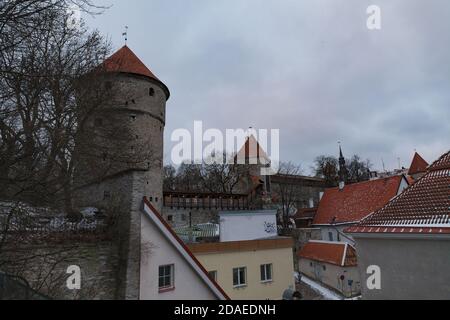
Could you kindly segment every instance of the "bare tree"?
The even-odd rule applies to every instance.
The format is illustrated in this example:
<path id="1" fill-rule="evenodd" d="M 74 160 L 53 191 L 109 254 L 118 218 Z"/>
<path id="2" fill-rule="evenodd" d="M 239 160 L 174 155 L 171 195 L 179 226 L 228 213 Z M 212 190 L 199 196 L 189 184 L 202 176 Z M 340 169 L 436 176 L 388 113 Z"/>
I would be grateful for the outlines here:
<path id="1" fill-rule="evenodd" d="M 290 182 L 290 178 L 298 176 L 302 173 L 301 167 L 300 165 L 296 165 L 290 162 L 280 164 L 278 175 L 278 182 L 273 187 L 273 191 L 278 199 L 278 203 L 280 212 L 280 220 L 283 228 L 288 229 L 291 223 L 290 220 L 293 213 L 295 213 L 298 208 L 299 210 L 299 203 L 302 198 L 302 189 L 300 185 Z"/>
<path id="2" fill-rule="evenodd" d="M 70 191 L 74 168 L 74 159 L 73 155 L 76 137 L 83 117 L 87 117 L 88 112 L 81 113 L 78 92 L 81 78 L 96 68 L 106 56 L 109 46 L 97 32 L 90 32 L 81 24 L 75 28 L 67 24 L 68 14 L 60 10 L 49 9 L 40 13 L 40 20 L 36 27 L 20 45 L 3 51 L 0 60 L 1 69 L 3 77 L 0 81 L 0 150 L 2 150 L 2 172 L 0 183 L 5 196 L 13 199 L 38 200 L 43 204 L 57 204 L 56 196 L 65 201 L 66 209 L 70 213 Z M 88 108 L 94 108 L 100 104 L 100 100 L 91 103 Z M 91 81 L 90 84 L 94 89 L 97 85 Z"/>
<path id="3" fill-rule="evenodd" d="M 205 192 L 230 195 L 238 193 L 245 193 L 249 191 L 250 179 L 250 166 L 246 164 L 227 163 L 226 159 L 229 155 L 223 154 L 223 159 L 217 159 L 214 154 L 201 164 L 194 164 L 184 163 L 177 170 L 172 166 L 165 166 L 164 189 L 168 191 L 199 192 Z"/>
<path id="4" fill-rule="evenodd" d="M 348 161 L 348 182 L 354 183 L 371 180 L 370 179 L 370 171 L 372 167 L 370 160 L 362 161 L 361 162 L 361 157 L 357 155 L 354 155 L 351 160 Z"/>
<path id="5" fill-rule="evenodd" d="M 330 156 L 326 156 L 322 155 L 315 158 L 315 167 L 314 169 L 317 177 L 325 179 L 328 184 L 333 185 L 337 185 L 339 180 L 339 163 L 336 157 Z"/>
<path id="6" fill-rule="evenodd" d="M 213 193 L 233 194 L 238 190 L 241 184 L 246 185 L 250 174 L 249 165 L 243 164 L 238 164 L 233 161 L 225 161 L 234 156 L 223 153 L 221 158 L 214 161 L 210 159 L 203 164 L 201 172 L 202 183 L 204 188 Z M 215 154 L 211 156 L 215 158 Z"/>

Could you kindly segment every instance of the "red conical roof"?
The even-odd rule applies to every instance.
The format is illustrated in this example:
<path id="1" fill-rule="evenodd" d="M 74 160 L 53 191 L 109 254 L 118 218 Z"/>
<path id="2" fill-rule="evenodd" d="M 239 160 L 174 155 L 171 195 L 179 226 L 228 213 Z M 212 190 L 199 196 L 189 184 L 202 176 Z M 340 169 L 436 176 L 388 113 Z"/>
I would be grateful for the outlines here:
<path id="1" fill-rule="evenodd" d="M 429 165 L 420 155 L 416 152 L 414 156 L 413 160 L 408 173 L 410 175 L 427 172 L 427 169 Z"/>
<path id="2" fill-rule="evenodd" d="M 104 61 L 103 65 L 104 71 L 108 72 L 112 72 L 127 73 L 144 76 L 148 77 L 154 80 L 163 85 L 163 88 L 166 93 L 168 99 L 170 94 L 168 89 L 147 67 L 134 53 L 129 47 L 125 45 L 110 57 Z"/>

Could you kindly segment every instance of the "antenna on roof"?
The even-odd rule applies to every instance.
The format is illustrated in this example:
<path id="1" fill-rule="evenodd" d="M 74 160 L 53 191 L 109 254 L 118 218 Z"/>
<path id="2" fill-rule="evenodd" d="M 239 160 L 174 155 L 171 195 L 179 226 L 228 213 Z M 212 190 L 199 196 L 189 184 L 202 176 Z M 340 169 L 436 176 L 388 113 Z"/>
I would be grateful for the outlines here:
<path id="1" fill-rule="evenodd" d="M 386 172 L 387 172 L 386 169 L 384 160 L 382 157 L 381 162 L 382 160 L 383 171 Z"/>
<path id="2" fill-rule="evenodd" d="M 125 45 L 127 45 L 128 37 L 128 31 L 129 27 L 127 26 L 125 26 L 125 32 L 121 33 L 123 34 L 121 35 L 125 37 L 124 41 L 125 39 Z"/>

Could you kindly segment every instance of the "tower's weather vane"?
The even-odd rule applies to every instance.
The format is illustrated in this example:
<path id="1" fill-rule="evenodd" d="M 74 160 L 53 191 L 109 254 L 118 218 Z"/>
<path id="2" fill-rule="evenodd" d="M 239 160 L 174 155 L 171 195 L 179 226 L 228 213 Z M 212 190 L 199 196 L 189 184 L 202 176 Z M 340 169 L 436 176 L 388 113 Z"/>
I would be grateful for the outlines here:
<path id="1" fill-rule="evenodd" d="M 125 45 L 127 45 L 128 37 L 128 31 L 129 27 L 127 26 L 125 26 L 125 32 L 122 33 L 122 37 L 123 36 L 125 41 Z"/>

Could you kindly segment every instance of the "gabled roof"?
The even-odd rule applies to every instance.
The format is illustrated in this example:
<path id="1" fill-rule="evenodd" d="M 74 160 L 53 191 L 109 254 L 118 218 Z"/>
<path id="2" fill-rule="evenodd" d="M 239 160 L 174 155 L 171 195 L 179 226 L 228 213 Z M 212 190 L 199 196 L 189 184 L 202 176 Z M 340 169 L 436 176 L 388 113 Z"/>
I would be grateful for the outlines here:
<path id="1" fill-rule="evenodd" d="M 365 219 L 355 227 L 350 228 L 345 232 L 352 233 L 397 233 L 404 234 L 408 233 L 413 234 L 450 234 L 450 152 L 445 154 L 430 167 L 425 175 L 401 194 L 382 208 Z"/>
<path id="2" fill-rule="evenodd" d="M 202 265 L 195 257 L 189 249 L 168 224 L 161 215 L 148 200 L 147 198 L 144 198 L 143 205 L 143 211 L 154 223 L 161 231 L 166 238 L 174 247 L 198 275 L 201 280 L 208 286 L 218 299 L 223 300 L 229 300 L 228 296 L 222 288 L 211 278 L 206 270 Z"/>
<path id="3" fill-rule="evenodd" d="M 412 163 L 409 170 L 408 175 L 414 175 L 420 173 L 424 173 L 426 172 L 429 165 L 420 155 L 416 152 L 413 159 Z"/>
<path id="4" fill-rule="evenodd" d="M 320 201 L 318 210 L 313 223 L 315 225 L 325 225 L 334 224 L 353 223 L 358 222 L 372 213 L 382 207 L 398 194 L 402 180 L 406 181 L 403 175 L 348 185 L 345 186 L 343 190 L 336 188 L 326 190 L 321 201 Z"/>
<path id="5" fill-rule="evenodd" d="M 165 92 L 168 100 L 169 99 L 170 93 L 166 85 L 159 80 L 147 67 L 135 54 L 129 47 L 125 45 L 111 56 L 104 61 L 102 66 L 106 72 L 112 72 L 125 73 L 137 75 L 144 76 L 153 80 L 160 84 Z"/>
<path id="6" fill-rule="evenodd" d="M 356 249 L 347 243 L 336 242 L 314 241 L 309 241 L 298 253 L 298 257 L 302 259 L 306 259 L 311 260 L 318 261 L 335 265 L 344 267 L 357 266 Z"/>

